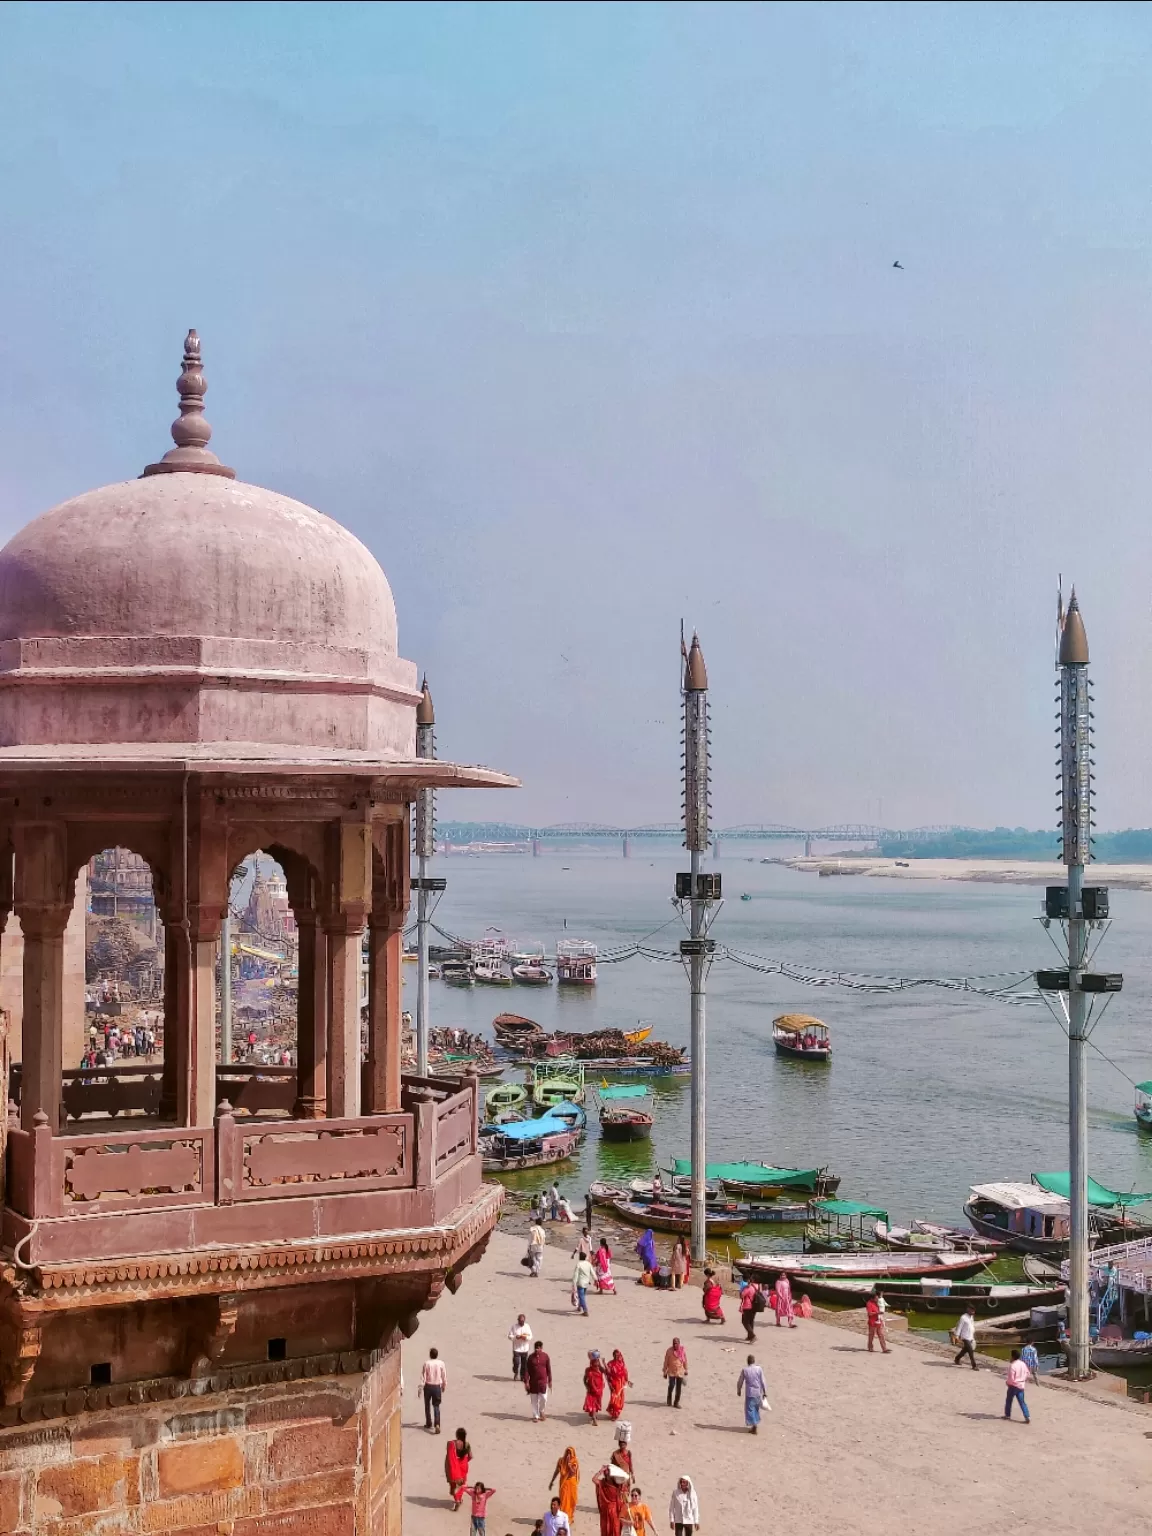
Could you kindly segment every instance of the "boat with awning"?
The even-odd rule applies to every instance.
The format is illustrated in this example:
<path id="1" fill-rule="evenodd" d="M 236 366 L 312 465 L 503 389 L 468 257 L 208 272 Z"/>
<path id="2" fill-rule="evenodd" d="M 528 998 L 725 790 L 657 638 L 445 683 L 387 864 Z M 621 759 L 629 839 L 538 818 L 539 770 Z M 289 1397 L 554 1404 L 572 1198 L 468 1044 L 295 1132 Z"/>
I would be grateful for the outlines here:
<path id="1" fill-rule="evenodd" d="M 828 1026 L 813 1016 L 802 1014 L 786 1014 L 777 1017 L 773 1022 L 773 1040 L 777 1054 L 797 1059 L 818 1062 L 827 1062 L 830 1058 L 832 1048 Z"/>
<path id="2" fill-rule="evenodd" d="M 830 1174 L 826 1168 L 799 1169 L 778 1167 L 756 1162 L 707 1163 L 705 1177 L 719 1181 L 727 1193 L 749 1199 L 762 1199 L 801 1192 L 822 1197 L 834 1196 L 839 1187 L 841 1176 Z M 675 1177 L 691 1177 L 691 1160 L 682 1158 L 673 1160 L 672 1171 Z"/>
<path id="3" fill-rule="evenodd" d="M 654 1120 L 651 1094 L 646 1085 L 638 1084 L 605 1085 L 598 1088 L 599 1116 L 602 1137 L 608 1141 L 633 1141 L 650 1137 Z"/>

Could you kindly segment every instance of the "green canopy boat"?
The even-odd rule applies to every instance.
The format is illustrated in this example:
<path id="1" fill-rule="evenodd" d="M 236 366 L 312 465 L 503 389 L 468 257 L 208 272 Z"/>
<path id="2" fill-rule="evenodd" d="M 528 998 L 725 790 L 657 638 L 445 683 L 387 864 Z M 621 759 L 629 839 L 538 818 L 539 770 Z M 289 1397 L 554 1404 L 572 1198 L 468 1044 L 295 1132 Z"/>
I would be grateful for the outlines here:
<path id="1" fill-rule="evenodd" d="M 875 1230 L 876 1220 L 888 1222 L 888 1211 L 868 1202 L 834 1199 L 825 1199 L 812 1202 L 814 1221 L 805 1228 L 804 1247 L 806 1251 L 831 1253 L 868 1251 L 882 1246 Z"/>
<path id="2" fill-rule="evenodd" d="M 1109 1209 L 1152 1202 L 1152 1193 L 1118 1192 L 1103 1186 L 1089 1176 L 1087 1180 L 1088 1204 L 1094 1208 Z M 1066 1200 L 1070 1199 L 1070 1174 L 1066 1172 L 1032 1173 L 1032 1181 L 1041 1188 Z"/>
<path id="3" fill-rule="evenodd" d="M 741 1196 L 746 1199 L 761 1200 L 780 1195 L 802 1192 L 822 1196 L 833 1196 L 839 1188 L 840 1177 L 820 1168 L 808 1169 L 782 1168 L 755 1162 L 707 1163 L 705 1171 L 706 1178 L 718 1180 L 728 1194 Z M 677 1177 L 691 1177 L 691 1164 L 689 1159 L 673 1159 L 672 1172 Z"/>

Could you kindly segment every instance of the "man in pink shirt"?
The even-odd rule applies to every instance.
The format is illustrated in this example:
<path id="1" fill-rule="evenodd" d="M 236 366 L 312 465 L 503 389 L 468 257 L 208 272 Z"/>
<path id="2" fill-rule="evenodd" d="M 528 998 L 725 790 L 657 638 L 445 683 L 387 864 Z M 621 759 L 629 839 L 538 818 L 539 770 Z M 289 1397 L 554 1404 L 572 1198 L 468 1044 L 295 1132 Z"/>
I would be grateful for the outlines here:
<path id="1" fill-rule="evenodd" d="M 1024 1395 L 1024 1389 L 1030 1374 L 1028 1367 L 1021 1358 L 1020 1350 L 1013 1350 L 1006 1374 L 1007 1389 L 1005 1403 L 1004 1416 L 1006 1420 L 1011 1418 L 1011 1409 L 1014 1401 L 1018 1401 L 1025 1423 L 1030 1423 L 1030 1416 Z"/>

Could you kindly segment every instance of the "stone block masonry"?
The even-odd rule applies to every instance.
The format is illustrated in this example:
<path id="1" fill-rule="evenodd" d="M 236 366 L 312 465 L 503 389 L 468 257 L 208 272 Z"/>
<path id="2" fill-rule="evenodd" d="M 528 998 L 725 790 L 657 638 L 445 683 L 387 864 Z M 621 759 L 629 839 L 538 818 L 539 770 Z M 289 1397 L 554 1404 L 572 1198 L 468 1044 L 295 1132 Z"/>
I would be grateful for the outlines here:
<path id="1" fill-rule="evenodd" d="M 401 1530 L 399 1349 L 392 1349 L 369 1370 L 354 1374 L 261 1385 L 161 1405 L 145 1403 L 0 1430 L 0 1532 L 5 1536 L 398 1536 Z"/>

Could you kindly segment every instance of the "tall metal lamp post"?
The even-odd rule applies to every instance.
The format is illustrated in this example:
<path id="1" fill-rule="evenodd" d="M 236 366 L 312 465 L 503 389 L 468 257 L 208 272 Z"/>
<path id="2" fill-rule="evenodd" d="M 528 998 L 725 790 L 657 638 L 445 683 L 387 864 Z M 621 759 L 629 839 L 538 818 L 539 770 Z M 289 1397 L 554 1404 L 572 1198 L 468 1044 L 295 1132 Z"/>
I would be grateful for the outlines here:
<path id="1" fill-rule="evenodd" d="M 1095 995 L 1121 991 L 1122 975 L 1087 971 L 1089 938 L 1093 929 L 1109 920 L 1108 888 L 1083 885 L 1085 866 L 1092 858 L 1093 795 L 1091 703 L 1088 643 L 1074 588 L 1066 612 L 1060 604 L 1058 645 L 1059 763 L 1062 859 L 1068 871 L 1068 886 L 1047 888 L 1044 921 L 1060 920 L 1066 928 L 1067 969 L 1036 972 L 1036 981 L 1042 993 L 1067 994 L 1066 1015 L 1069 1050 L 1069 1197 L 1070 1211 L 1068 1376 L 1075 1381 L 1090 1375 L 1089 1254 L 1086 1058 Z"/>
<path id="2" fill-rule="evenodd" d="M 690 873 L 676 875 L 676 899 L 689 905 L 689 937 L 680 943 L 680 953 L 688 971 L 691 991 L 691 1238 L 692 1256 L 700 1263 L 706 1258 L 706 1064 L 705 981 L 715 942 L 707 937 L 713 903 L 721 897 L 721 875 L 700 873 L 701 857 L 710 842 L 710 754 L 707 671 L 696 634 L 686 651 L 681 637 L 682 669 L 685 846 L 690 852 Z"/>
<path id="3" fill-rule="evenodd" d="M 410 883 L 417 893 L 417 946 L 418 968 L 416 1017 L 416 1076 L 425 1077 L 429 1074 L 429 960 L 430 894 L 445 890 L 446 880 L 429 878 L 427 872 L 428 862 L 435 852 L 435 813 L 434 790 L 429 786 L 417 791 L 415 823 L 415 851 L 417 856 L 418 874 Z M 435 720 L 433 703 L 426 676 L 422 683 L 422 696 L 416 712 L 416 756 L 421 759 L 433 759 L 435 755 Z"/>

